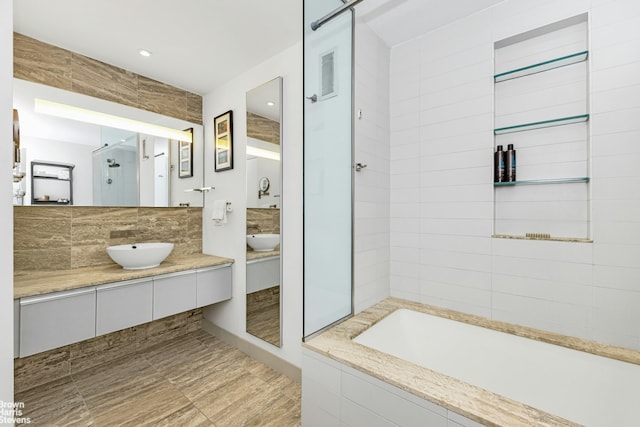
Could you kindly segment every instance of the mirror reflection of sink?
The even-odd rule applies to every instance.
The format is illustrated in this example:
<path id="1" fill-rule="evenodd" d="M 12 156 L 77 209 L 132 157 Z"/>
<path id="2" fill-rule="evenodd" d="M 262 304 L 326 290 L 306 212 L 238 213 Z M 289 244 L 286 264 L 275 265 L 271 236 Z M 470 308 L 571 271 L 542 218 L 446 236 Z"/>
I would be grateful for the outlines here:
<path id="1" fill-rule="evenodd" d="M 107 247 L 107 252 L 113 261 L 120 265 L 125 269 L 130 270 L 144 269 L 156 267 L 169 256 L 174 247 L 174 243 L 139 243 L 135 244 L 128 244 L 112 246 Z"/>
<path id="2" fill-rule="evenodd" d="M 276 246 L 280 243 L 280 234 L 254 234 L 252 235 L 247 235 L 247 244 L 255 251 L 270 251 L 274 250 Z"/>

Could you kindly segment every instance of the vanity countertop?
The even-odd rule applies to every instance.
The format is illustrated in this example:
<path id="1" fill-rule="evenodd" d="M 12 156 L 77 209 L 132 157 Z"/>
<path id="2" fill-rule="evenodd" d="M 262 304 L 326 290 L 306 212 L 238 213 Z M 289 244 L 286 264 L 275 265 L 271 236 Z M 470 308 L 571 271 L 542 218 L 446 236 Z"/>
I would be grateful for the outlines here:
<path id="1" fill-rule="evenodd" d="M 74 289 L 78 288 L 147 277 L 194 269 L 218 266 L 233 263 L 233 259 L 203 254 L 194 254 L 177 258 L 162 262 L 158 267 L 140 270 L 125 270 L 117 264 L 103 265 L 65 270 L 45 271 L 14 271 L 14 299 L 18 298 Z"/>
<path id="2" fill-rule="evenodd" d="M 275 249 L 277 250 L 269 251 L 258 251 L 248 250 L 246 253 L 246 257 L 247 261 L 251 261 L 259 259 L 274 257 L 276 257 L 280 256 L 280 252 L 279 249 Z"/>

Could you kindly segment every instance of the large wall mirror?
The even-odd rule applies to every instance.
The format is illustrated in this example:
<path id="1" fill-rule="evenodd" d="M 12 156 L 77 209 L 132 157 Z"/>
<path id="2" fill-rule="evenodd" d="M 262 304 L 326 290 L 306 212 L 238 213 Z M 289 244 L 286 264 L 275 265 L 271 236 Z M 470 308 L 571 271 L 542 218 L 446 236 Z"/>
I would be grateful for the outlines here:
<path id="1" fill-rule="evenodd" d="M 69 199 L 65 192 L 70 188 L 66 180 L 48 176 L 59 172 L 60 168 L 53 167 L 32 173 L 30 166 L 33 161 L 45 163 L 72 165 L 73 204 L 84 206 L 203 206 L 203 126 L 178 119 L 64 90 L 19 79 L 14 79 L 14 106 L 20 113 L 21 153 L 25 179 L 14 185 L 14 204 L 52 204 Z M 111 126 L 88 123 L 93 119 L 76 116 L 64 119 L 42 106 L 66 106 L 70 112 L 75 108 L 155 126 L 135 131 L 118 128 L 118 123 Z M 157 126 L 192 133 L 192 143 L 178 141 L 178 137 L 156 135 Z M 37 179 L 32 183 L 32 175 L 51 179 Z"/>
<path id="2" fill-rule="evenodd" d="M 246 96 L 247 134 L 247 225 L 246 332 L 280 348 L 281 342 L 281 273 L 280 240 L 281 220 L 280 210 L 282 198 L 281 136 L 282 114 L 282 78 L 278 77 L 248 92 Z"/>

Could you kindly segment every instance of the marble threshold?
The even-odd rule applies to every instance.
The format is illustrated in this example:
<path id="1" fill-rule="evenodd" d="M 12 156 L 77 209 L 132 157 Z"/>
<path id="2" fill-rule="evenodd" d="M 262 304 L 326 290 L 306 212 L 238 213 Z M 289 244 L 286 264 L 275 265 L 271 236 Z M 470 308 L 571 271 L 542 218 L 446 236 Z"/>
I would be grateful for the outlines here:
<path id="1" fill-rule="evenodd" d="M 489 319 L 482 317 L 396 298 L 390 297 L 303 343 L 304 347 L 379 379 L 398 388 L 485 425 L 504 426 L 518 425 L 563 426 L 574 426 L 578 425 L 564 419 L 451 377 L 416 365 L 393 356 L 353 342 L 354 338 L 396 310 L 403 308 L 495 330 L 576 350 L 640 365 L 640 351 L 614 346 Z"/>
<path id="2" fill-rule="evenodd" d="M 54 292 L 76 289 L 83 287 L 136 279 L 153 276 L 201 268 L 220 266 L 234 263 L 233 259 L 204 254 L 191 254 L 164 261 L 158 267 L 140 270 L 126 270 L 116 264 L 101 265 L 64 270 L 44 271 L 14 271 L 14 299 Z"/>

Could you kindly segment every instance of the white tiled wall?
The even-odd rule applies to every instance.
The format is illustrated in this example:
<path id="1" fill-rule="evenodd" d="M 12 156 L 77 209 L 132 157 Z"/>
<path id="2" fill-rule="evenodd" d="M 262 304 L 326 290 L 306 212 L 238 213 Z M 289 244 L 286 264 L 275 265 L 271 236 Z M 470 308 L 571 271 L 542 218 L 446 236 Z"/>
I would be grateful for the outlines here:
<path id="1" fill-rule="evenodd" d="M 640 122 L 640 3 L 632 0 L 573 0 L 534 2 L 515 0 L 505 2 L 391 49 L 390 86 L 390 289 L 392 295 L 534 327 L 640 349 Z M 591 167 L 591 230 L 593 244 L 492 239 L 493 213 L 492 159 L 493 145 L 493 42 L 584 12 L 589 12 L 589 91 Z"/>
<path id="2" fill-rule="evenodd" d="M 430 402 L 422 399 L 370 376 L 307 349 L 303 349 L 302 384 L 302 421 L 305 426 L 317 427 L 337 426 L 350 427 L 395 426 L 420 427 L 424 426 L 435 427 L 478 427 L 480 424 Z"/>
<path id="3" fill-rule="evenodd" d="M 355 29 L 356 60 L 355 65 L 355 144 L 354 161 L 368 165 L 365 169 L 355 174 L 354 238 L 354 310 L 358 312 L 389 296 L 389 203 L 390 197 L 389 186 L 389 49 L 365 24 L 357 22 Z M 357 111 L 361 111 L 361 119 L 357 117 Z"/>

